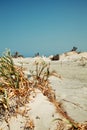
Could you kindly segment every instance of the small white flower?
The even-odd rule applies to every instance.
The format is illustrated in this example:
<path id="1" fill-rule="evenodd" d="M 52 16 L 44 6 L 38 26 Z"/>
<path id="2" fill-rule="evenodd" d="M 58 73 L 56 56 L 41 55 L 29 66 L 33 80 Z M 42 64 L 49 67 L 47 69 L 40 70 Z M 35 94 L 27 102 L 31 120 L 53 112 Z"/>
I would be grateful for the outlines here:
<path id="1" fill-rule="evenodd" d="M 34 63 L 37 64 L 42 65 L 46 64 L 43 58 L 39 57 L 35 57 L 34 59 Z"/>

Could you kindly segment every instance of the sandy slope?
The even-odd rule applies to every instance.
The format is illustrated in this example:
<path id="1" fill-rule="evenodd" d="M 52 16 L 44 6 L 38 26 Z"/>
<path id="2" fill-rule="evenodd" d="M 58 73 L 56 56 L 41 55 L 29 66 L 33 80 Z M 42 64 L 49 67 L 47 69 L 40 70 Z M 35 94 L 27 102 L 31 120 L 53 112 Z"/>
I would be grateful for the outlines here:
<path id="1" fill-rule="evenodd" d="M 78 54 L 71 55 L 61 59 L 58 61 L 50 61 L 50 60 L 45 58 L 46 61 L 50 62 L 51 66 L 50 65 L 50 70 L 55 70 L 57 73 L 62 75 L 62 79 L 57 78 L 52 76 L 49 78 L 50 84 L 55 91 L 57 100 L 62 102 L 64 108 L 67 112 L 75 121 L 79 122 L 83 122 L 87 121 L 87 69 L 86 58 L 85 61 L 81 60 L 82 56 L 83 57 L 87 58 L 87 53 L 83 53 L 85 54 L 76 55 Z M 61 118 L 61 116 L 60 115 L 56 113 L 56 110 L 53 104 L 48 101 L 46 97 L 42 95 L 42 93 L 38 91 L 36 97 L 32 99 L 30 103 L 28 105 L 27 103 L 27 108 L 31 109 L 29 112 L 29 116 L 32 120 L 33 119 L 35 126 L 34 130 L 49 130 L 50 127 L 50 130 L 55 130 L 55 125 L 57 124 L 51 121 L 55 119 L 56 118 Z M 22 116 L 18 115 L 18 117 L 13 117 L 9 120 L 10 130 L 23 130 L 24 123 L 26 122 L 24 118 Z M 30 74 L 29 70 L 33 69 L 33 59 L 31 58 L 21 58 L 17 59 L 14 59 L 15 64 L 22 66 L 25 68 L 26 68 L 25 73 L 25 74 L 29 76 Z M 2 130 L 8 130 L 7 124 L 4 122 L 5 123 L 0 122 L 0 127 L 4 129 Z M 85 66 L 83 66 L 83 62 L 85 62 Z M 67 130 L 66 127 L 65 130 Z"/>

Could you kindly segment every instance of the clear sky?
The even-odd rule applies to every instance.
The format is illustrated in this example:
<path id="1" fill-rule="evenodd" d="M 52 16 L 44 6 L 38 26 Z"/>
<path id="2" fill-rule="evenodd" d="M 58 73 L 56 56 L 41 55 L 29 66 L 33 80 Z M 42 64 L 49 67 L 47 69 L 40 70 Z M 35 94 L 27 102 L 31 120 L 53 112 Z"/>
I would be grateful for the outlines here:
<path id="1" fill-rule="evenodd" d="M 47 55 L 62 53 L 71 50 L 73 46 L 74 46 L 78 47 L 79 51 L 87 51 L 87 0 L 0 0 L 0 53 L 2 53 L 5 49 L 6 48 L 10 48 L 12 53 L 13 52 L 17 51 L 25 56 L 32 56 L 36 53 L 38 52 L 42 55 Z"/>

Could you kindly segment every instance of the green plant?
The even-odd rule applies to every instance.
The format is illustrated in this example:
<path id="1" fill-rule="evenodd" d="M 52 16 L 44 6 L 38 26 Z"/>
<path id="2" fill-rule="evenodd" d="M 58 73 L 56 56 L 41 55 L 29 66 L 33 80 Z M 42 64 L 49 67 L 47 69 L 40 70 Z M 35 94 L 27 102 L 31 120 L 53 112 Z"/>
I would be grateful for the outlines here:
<path id="1" fill-rule="evenodd" d="M 1 58 L 0 63 L 0 77 L 2 78 L 3 82 L 0 83 L 0 87 L 1 85 L 2 87 L 6 84 L 11 87 L 18 88 L 19 88 L 19 73 L 17 72 L 12 59 L 11 55 L 9 50 L 7 50 L 3 55 Z"/>
<path id="2" fill-rule="evenodd" d="M 22 104 L 22 102 L 26 102 L 27 101 L 25 97 L 22 101 L 21 98 L 22 96 L 27 97 L 28 94 L 29 96 L 29 90 L 30 92 L 29 84 L 30 86 L 28 79 L 26 79 L 23 72 L 23 68 L 21 67 L 15 66 L 15 65 L 12 58 L 11 54 L 9 50 L 6 50 L 5 54 L 4 52 L 3 55 L 0 60 L 0 103 L 2 106 L 2 108 L 7 109 L 9 105 L 9 99 L 12 97 L 17 98 L 15 99 L 19 98 L 19 102 L 20 102 L 19 104 Z M 17 103 L 15 103 L 16 104 L 17 106 Z M 16 102 L 16 100 L 14 101 Z"/>
<path id="3" fill-rule="evenodd" d="M 49 68 L 50 70 L 50 64 L 46 63 L 43 59 L 44 58 L 38 57 L 36 58 L 35 59 L 34 64 L 35 68 L 36 69 L 32 71 L 31 69 L 30 71 L 34 79 L 39 80 L 40 78 L 41 81 L 48 80 L 49 75 L 50 73 Z"/>

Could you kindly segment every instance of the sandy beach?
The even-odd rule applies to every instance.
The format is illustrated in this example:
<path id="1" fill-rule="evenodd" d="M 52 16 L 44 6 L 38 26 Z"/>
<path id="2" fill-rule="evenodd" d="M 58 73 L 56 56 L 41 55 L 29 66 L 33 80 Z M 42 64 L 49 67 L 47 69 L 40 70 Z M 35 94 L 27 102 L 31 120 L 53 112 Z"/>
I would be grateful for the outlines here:
<path id="1" fill-rule="evenodd" d="M 49 77 L 49 83 L 52 88 L 55 92 L 56 98 L 57 101 L 62 103 L 62 106 L 64 109 L 72 119 L 78 123 L 86 123 L 87 121 L 87 53 L 82 53 L 84 54 L 72 54 L 72 55 L 60 58 L 60 60 L 56 61 L 52 61 L 48 58 L 44 57 L 45 62 L 51 63 L 50 64 L 50 71 L 56 70 L 54 71 L 59 75 L 61 75 L 61 79 L 60 77 L 52 76 Z M 58 127 L 57 121 L 53 121 L 56 119 L 58 119 L 65 120 L 63 116 L 59 113 L 56 110 L 56 108 L 54 104 L 49 101 L 47 97 L 42 94 L 41 91 L 36 89 L 36 94 L 35 96 L 31 96 L 31 100 L 30 103 L 25 105 L 23 109 L 29 109 L 28 115 L 26 116 L 30 116 L 28 118 L 32 119 L 34 126 L 33 130 L 56 130 Z M 27 77 L 28 75 L 29 79 L 31 75 L 29 70 L 34 69 L 33 63 L 34 59 L 34 58 L 16 58 L 18 59 L 13 59 L 15 64 L 23 67 L 26 68 L 24 72 Z M 26 121 L 26 118 L 18 114 L 17 117 L 12 117 L 9 121 L 10 130 L 24 130 L 23 126 Z M 4 123 L 0 122 L 0 128 L 2 128 L 4 130 L 9 130 L 9 129 L 5 121 L 3 122 Z M 68 130 L 68 129 L 70 125 L 69 123 L 66 123 L 66 125 L 64 128 L 64 130 Z M 24 129 L 27 130 L 27 128 Z"/>

